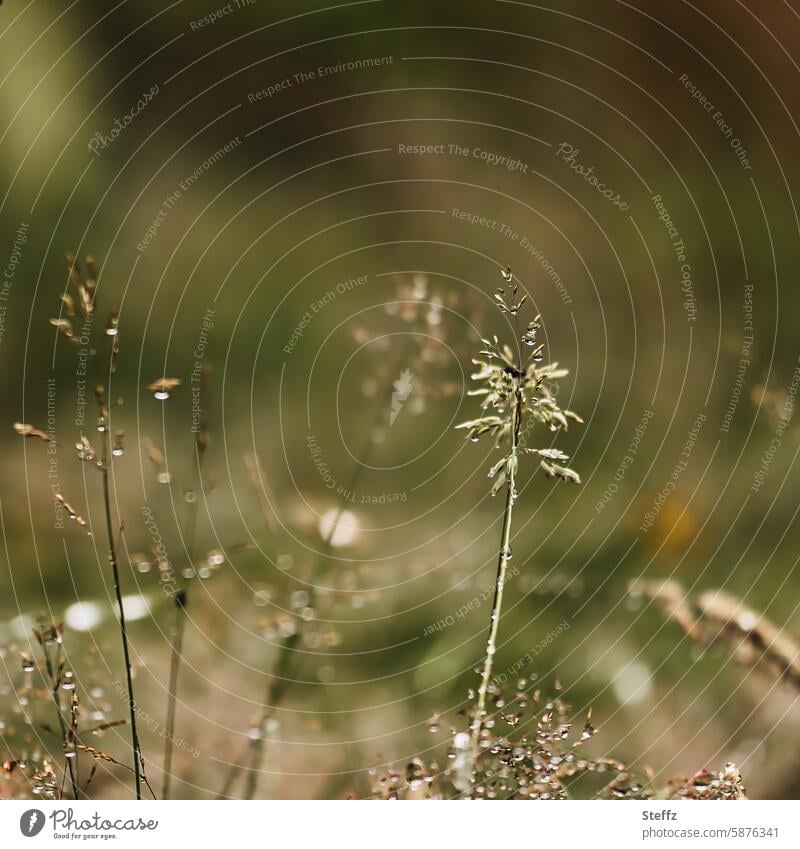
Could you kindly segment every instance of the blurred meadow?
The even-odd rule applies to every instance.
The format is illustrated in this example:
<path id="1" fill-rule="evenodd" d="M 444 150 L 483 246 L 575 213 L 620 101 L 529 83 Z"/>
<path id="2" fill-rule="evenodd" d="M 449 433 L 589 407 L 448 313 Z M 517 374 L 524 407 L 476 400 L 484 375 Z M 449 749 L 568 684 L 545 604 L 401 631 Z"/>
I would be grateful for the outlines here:
<path id="1" fill-rule="evenodd" d="M 594 757 L 617 757 L 656 784 L 735 762 L 752 798 L 798 798 L 800 617 L 796 395 L 800 380 L 797 181 L 799 5 L 793 0 L 765 4 L 577 2 L 403 3 L 375 0 L 329 6 L 281 2 L 10 2 L 0 6 L 0 171 L 3 277 L 0 292 L 3 422 L 0 432 L 0 798 L 55 792 L 42 764 L 64 770 L 64 749 L 33 631 L 38 619 L 63 625 L 63 652 L 87 735 L 77 757 L 84 782 L 95 763 L 90 796 L 128 799 L 132 786 L 126 682 L 106 535 L 100 446 L 107 441 L 110 503 L 145 770 L 156 796 L 163 795 L 165 738 L 172 732 L 171 797 L 341 798 L 386 795 L 379 776 L 419 756 L 433 772 L 445 769 L 479 683 L 503 511 L 486 472 L 499 457 L 489 441 L 470 442 L 454 425 L 477 416 L 479 399 L 467 395 L 481 338 L 517 333 L 493 297 L 507 263 L 540 320 L 547 356 L 568 370 L 557 399 L 585 420 L 557 437 L 583 484 L 548 481 L 536 462 L 521 461 L 494 674 L 513 691 L 520 676 L 564 697 L 579 725 L 590 706 L 597 734 L 585 744 Z M 169 720 L 171 653 L 180 614 L 186 614 L 174 725 Z M 541 427 L 529 439 L 546 449 L 554 436 Z M 41 429 L 44 438 L 19 435 L 14 422 Z M 94 304 L 89 322 L 79 300 L 83 290 Z M 731 596 L 729 619 L 714 603 Z"/>

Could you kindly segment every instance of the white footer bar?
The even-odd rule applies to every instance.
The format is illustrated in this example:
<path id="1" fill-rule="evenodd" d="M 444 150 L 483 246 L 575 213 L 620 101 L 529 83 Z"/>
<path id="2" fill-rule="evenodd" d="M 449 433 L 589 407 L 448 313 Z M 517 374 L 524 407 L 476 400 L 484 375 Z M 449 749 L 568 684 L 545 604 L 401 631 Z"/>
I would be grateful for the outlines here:
<path id="1" fill-rule="evenodd" d="M 483 802 L 269 801 L 253 802 L 153 801 L 30 802 L 3 801 L 0 805 L 0 847 L 91 842 L 117 846 L 147 845 L 152 847 L 217 846 L 226 849 L 245 847 L 316 847 L 320 849 L 375 849 L 407 849 L 416 845 L 468 845 L 538 847 L 549 845 L 623 848 L 637 846 L 692 849 L 696 847 L 800 847 L 799 802 L 777 801 L 646 803 L 628 801 L 510 802 Z"/>

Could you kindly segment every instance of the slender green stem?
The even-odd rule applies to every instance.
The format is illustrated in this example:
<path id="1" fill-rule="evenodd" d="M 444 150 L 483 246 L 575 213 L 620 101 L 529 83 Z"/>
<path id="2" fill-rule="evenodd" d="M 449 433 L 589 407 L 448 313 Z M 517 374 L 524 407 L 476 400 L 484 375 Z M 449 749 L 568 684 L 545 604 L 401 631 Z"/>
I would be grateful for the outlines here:
<path id="1" fill-rule="evenodd" d="M 486 657 L 483 666 L 475 713 L 472 724 L 472 744 L 473 776 L 476 772 L 478 756 L 480 751 L 480 740 L 485 718 L 487 696 L 492 674 L 497 646 L 497 637 L 499 628 L 508 563 L 511 553 L 510 543 L 513 507 L 516 495 L 516 460 L 518 452 L 522 415 L 523 399 L 520 378 L 516 378 L 515 400 L 512 414 L 510 463 L 507 470 L 506 495 L 496 578 L 486 648 Z"/>
<path id="2" fill-rule="evenodd" d="M 163 772 L 163 799 L 169 799 L 171 790 L 172 772 L 172 759 L 174 747 L 178 681 L 180 669 L 183 657 L 182 653 L 187 617 L 189 582 L 184 577 L 174 599 L 173 641 L 171 654 Z M 202 468 L 208 442 L 208 428 L 207 417 L 204 412 L 195 439 L 195 456 L 193 489 L 194 499 L 190 502 L 187 523 L 187 556 L 190 568 L 194 570 L 194 558 L 200 490 L 202 486 Z M 207 371 L 205 367 L 201 369 L 199 389 L 201 405 L 205 402 L 207 386 Z"/>
<path id="3" fill-rule="evenodd" d="M 299 630 L 285 638 L 280 645 L 273 672 L 266 690 L 262 713 L 257 728 L 257 734 L 250 744 L 250 759 L 245 786 L 244 799 L 254 798 L 264 752 L 265 727 L 287 690 L 287 676 L 300 635 Z M 370 461 L 371 453 L 374 447 L 373 431 L 384 415 L 386 406 L 391 399 L 392 385 L 391 379 L 385 394 L 375 407 L 373 418 L 367 431 L 364 445 L 353 468 L 345 493 L 351 493 L 357 485 L 364 469 Z M 346 498 L 341 498 L 335 513 L 310 572 L 311 579 L 329 555 L 334 534 L 347 504 Z M 238 761 L 232 764 L 218 798 L 228 797 L 241 766 Z M 313 606 L 315 594 L 314 584 L 308 580 L 309 606 Z"/>
<path id="4" fill-rule="evenodd" d="M 187 588 L 181 588 L 175 593 L 174 602 L 174 616 L 172 628 L 173 638 L 171 653 L 168 692 L 168 698 L 163 766 L 162 798 L 166 800 L 170 798 L 171 789 L 173 745 L 177 702 L 177 691 L 179 674 L 182 657 L 182 649 L 186 622 Z"/>
<path id="5" fill-rule="evenodd" d="M 483 722 L 487 694 L 492 672 L 504 591 L 508 560 L 507 552 L 509 549 L 513 507 L 511 488 L 507 487 L 500 548 L 489 630 L 486 647 L 486 659 L 483 667 L 480 687 L 478 691 L 477 704 L 477 720 L 473 727 L 474 737 L 478 738 Z"/>
<path id="6" fill-rule="evenodd" d="M 281 645 L 272 679 L 268 685 L 264 700 L 264 708 L 257 729 L 257 733 L 251 744 L 251 752 L 250 765 L 246 775 L 243 798 L 250 801 L 254 798 L 264 752 L 266 729 L 267 723 L 282 699 L 286 689 L 287 677 L 292 657 L 300 637 L 300 633 L 298 629 L 295 633 L 284 639 Z"/>
<path id="7" fill-rule="evenodd" d="M 174 616 L 172 629 L 173 639 L 171 652 L 165 742 L 163 765 L 163 777 L 162 796 L 165 800 L 170 798 L 172 775 L 172 761 L 174 746 L 178 683 L 180 669 L 183 657 L 182 650 L 187 618 L 189 583 L 184 579 L 174 598 Z M 187 554 L 190 567 L 194 567 L 194 551 L 200 488 L 202 481 L 202 464 L 205 453 L 203 444 L 196 443 L 195 481 L 193 490 L 195 498 L 190 504 L 187 532 Z"/>
<path id="8" fill-rule="evenodd" d="M 264 752 L 266 725 L 281 701 L 287 688 L 287 677 L 300 636 L 300 628 L 286 638 L 281 643 L 273 672 L 263 702 L 264 708 L 258 726 L 258 733 L 251 743 L 251 758 L 245 784 L 244 798 L 248 800 L 254 798 Z M 346 501 L 341 499 L 311 571 L 312 578 L 330 553 L 333 537 L 345 508 Z M 346 491 L 351 493 L 357 484 L 364 466 L 369 460 L 369 447 L 372 443 L 371 427 L 367 437 L 367 447 L 362 453 L 363 461 L 356 464 Z M 313 607 L 315 596 L 314 584 L 308 581 L 308 604 Z"/>
<path id="9" fill-rule="evenodd" d="M 134 694 L 130 653 L 117 556 L 113 530 L 109 478 L 110 463 L 109 458 L 109 443 L 110 439 L 108 421 L 106 416 L 103 438 L 102 476 L 104 503 L 108 541 L 108 550 L 117 604 L 126 675 L 128 703 L 130 712 L 131 738 L 136 799 L 140 801 L 142 797 L 141 788 L 142 781 L 141 770 L 142 758 L 137 726 L 136 705 Z"/>

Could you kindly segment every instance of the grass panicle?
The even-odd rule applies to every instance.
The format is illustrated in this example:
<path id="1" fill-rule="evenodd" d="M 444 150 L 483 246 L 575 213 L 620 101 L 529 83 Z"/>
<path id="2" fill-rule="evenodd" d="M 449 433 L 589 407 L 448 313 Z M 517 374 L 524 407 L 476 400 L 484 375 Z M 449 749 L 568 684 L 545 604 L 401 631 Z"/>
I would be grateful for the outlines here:
<path id="1" fill-rule="evenodd" d="M 524 332 L 519 333 L 518 314 L 527 301 L 527 295 L 519 296 L 519 287 L 510 266 L 501 271 L 504 286 L 493 295 L 500 313 L 511 317 L 517 338 L 514 347 L 501 343 L 497 336 L 481 339 L 483 346 L 475 363 L 477 370 L 471 377 L 480 386 L 468 394 L 481 397 L 482 416 L 456 426 L 468 431 L 468 438 L 476 443 L 485 433 L 493 438 L 495 446 L 504 456 L 490 468 L 488 475 L 492 480 L 491 495 L 506 491 L 496 577 L 481 678 L 471 725 L 473 763 L 486 742 L 483 738 L 487 696 L 493 668 L 509 560 L 512 556 L 511 541 L 513 509 L 518 496 L 517 480 L 520 458 L 526 455 L 536 456 L 545 475 L 571 483 L 580 484 L 580 475 L 562 463 L 569 457 L 553 447 L 533 448 L 521 442 L 522 432 L 527 434 L 535 423 L 545 424 L 551 432 L 568 429 L 569 420 L 582 421 L 574 412 L 560 408 L 556 399 L 557 381 L 568 373 L 556 363 L 542 365 L 544 358 L 544 344 L 538 342 L 537 335 L 542 323 L 539 315 L 529 322 Z"/>

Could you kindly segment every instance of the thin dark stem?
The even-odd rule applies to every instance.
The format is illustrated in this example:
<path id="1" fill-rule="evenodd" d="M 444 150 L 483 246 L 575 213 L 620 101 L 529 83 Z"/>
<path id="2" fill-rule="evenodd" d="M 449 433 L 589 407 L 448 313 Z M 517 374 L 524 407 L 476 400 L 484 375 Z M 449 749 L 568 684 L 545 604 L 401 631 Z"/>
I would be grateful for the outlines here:
<path id="1" fill-rule="evenodd" d="M 265 694 L 264 707 L 258 726 L 258 733 L 251 743 L 251 756 L 245 784 L 244 798 L 250 800 L 254 798 L 264 752 L 264 740 L 266 724 L 282 700 L 287 688 L 287 677 L 300 635 L 300 628 L 284 639 L 281 643 L 273 672 Z M 333 537 L 337 529 L 347 502 L 343 498 L 337 507 L 336 511 L 311 570 L 311 578 L 317 572 L 319 567 L 329 556 Z M 372 426 L 367 437 L 367 446 L 362 454 L 362 461 L 356 464 L 345 492 L 352 492 L 357 485 L 362 472 L 369 458 L 372 430 Z M 313 607 L 315 595 L 314 584 L 308 581 L 308 604 Z"/>
<path id="2" fill-rule="evenodd" d="M 171 653 L 163 771 L 162 797 L 166 800 L 170 798 L 172 775 L 172 760 L 174 748 L 176 711 L 179 673 L 183 657 L 182 650 L 187 618 L 189 583 L 184 579 L 174 598 L 173 640 Z M 190 504 L 187 528 L 187 552 L 190 568 L 194 568 L 194 550 L 200 487 L 202 483 L 202 465 L 205 454 L 204 446 L 196 442 L 195 481 L 193 487 L 194 500 Z"/>
<path id="3" fill-rule="evenodd" d="M 472 724 L 472 744 L 473 778 L 477 770 L 477 762 L 480 749 L 480 742 L 486 711 L 486 703 L 497 647 L 497 636 L 499 627 L 508 562 L 511 556 L 510 542 L 513 507 L 516 494 L 516 468 L 515 463 L 518 452 L 522 415 L 523 399 L 520 378 L 516 378 L 515 398 L 512 418 L 511 437 L 512 441 L 506 485 L 506 496 L 495 586 L 486 647 L 486 656 L 482 671 L 481 682 L 478 692 L 475 715 Z"/>
<path id="4" fill-rule="evenodd" d="M 141 790 L 142 779 L 141 772 L 141 762 L 142 758 L 136 719 L 136 704 L 134 694 L 128 637 L 121 588 L 118 563 L 114 538 L 109 483 L 109 429 L 107 416 L 105 418 L 103 440 L 102 474 L 104 503 L 108 541 L 109 558 L 118 608 L 119 621 L 126 674 L 127 690 L 131 728 L 131 738 L 136 799 L 140 801 L 142 797 Z"/>
<path id="5" fill-rule="evenodd" d="M 176 711 L 179 673 L 183 657 L 182 650 L 186 626 L 189 588 L 189 580 L 184 578 L 174 600 L 173 641 L 171 654 L 163 774 L 163 799 L 170 798 L 172 775 L 172 759 L 174 748 Z M 194 570 L 194 559 L 199 500 L 199 493 L 202 486 L 202 470 L 208 439 L 208 429 L 207 418 L 204 412 L 195 439 L 195 460 L 193 478 L 193 499 L 190 503 L 187 522 L 187 556 L 190 569 Z M 201 369 L 199 390 L 201 403 L 205 402 L 207 372 L 205 367 Z"/>
<path id="6" fill-rule="evenodd" d="M 250 764 L 246 777 L 243 798 L 250 801 L 254 798 L 264 752 L 265 744 L 266 725 L 282 699 L 285 691 L 287 682 L 286 677 L 288 673 L 292 657 L 300 637 L 299 630 L 283 640 L 281 645 L 271 681 L 268 685 L 264 700 L 264 708 L 258 725 L 257 734 L 251 744 L 251 753 Z"/>
<path id="7" fill-rule="evenodd" d="M 168 692 L 168 699 L 163 767 L 162 799 L 170 799 L 172 771 L 172 760 L 177 698 L 177 692 L 179 673 L 182 657 L 182 649 L 185 630 L 186 616 L 187 589 L 181 588 L 176 593 L 174 599 L 174 616 L 172 628 L 173 638 L 171 653 Z"/>
<path id="8" fill-rule="evenodd" d="M 267 686 L 256 737 L 250 742 L 250 758 L 243 799 L 252 799 L 255 794 L 265 747 L 264 734 L 266 725 L 285 694 L 288 674 L 300 635 L 299 630 L 285 638 L 280 645 L 271 678 Z M 312 566 L 308 583 L 309 607 L 314 605 L 315 589 L 311 580 L 330 553 L 333 538 L 347 503 L 346 494 L 354 491 L 365 468 L 370 461 L 371 453 L 374 447 L 373 431 L 385 414 L 385 408 L 391 397 L 393 383 L 390 379 L 386 392 L 375 408 L 373 418 L 367 431 L 363 447 L 354 466 L 349 482 L 337 506 L 335 514 Z M 217 798 L 228 797 L 241 767 L 238 761 L 231 764 L 224 784 Z"/>

